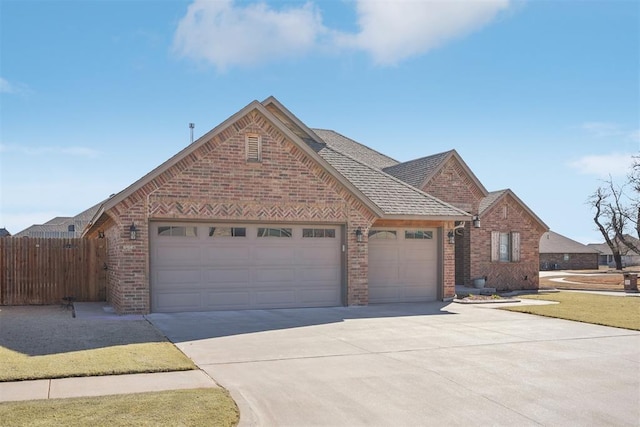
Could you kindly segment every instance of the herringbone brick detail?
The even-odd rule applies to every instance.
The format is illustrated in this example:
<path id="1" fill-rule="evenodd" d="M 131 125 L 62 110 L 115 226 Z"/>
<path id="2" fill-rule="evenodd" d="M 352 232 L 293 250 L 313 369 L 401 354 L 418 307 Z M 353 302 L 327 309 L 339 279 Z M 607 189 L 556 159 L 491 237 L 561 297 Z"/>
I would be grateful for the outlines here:
<path id="1" fill-rule="evenodd" d="M 149 218 L 156 219 L 181 218 L 190 219 L 248 221 L 246 220 L 288 221 L 297 222 L 302 221 L 327 222 L 347 222 L 347 204 L 307 204 L 303 205 L 288 203 L 269 204 L 250 202 L 246 203 L 230 202 L 216 202 L 197 200 L 156 200 L 150 199 L 148 208 Z"/>

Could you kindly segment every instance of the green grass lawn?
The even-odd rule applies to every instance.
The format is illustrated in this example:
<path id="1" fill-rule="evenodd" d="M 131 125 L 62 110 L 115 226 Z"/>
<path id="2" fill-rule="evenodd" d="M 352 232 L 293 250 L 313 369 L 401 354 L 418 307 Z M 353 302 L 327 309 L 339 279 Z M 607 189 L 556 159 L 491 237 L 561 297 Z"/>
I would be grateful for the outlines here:
<path id="1" fill-rule="evenodd" d="M 160 425 L 175 426 L 236 426 L 239 420 L 239 410 L 225 389 L 203 389 L 183 390 L 84 398 L 59 399 L 0 403 L 0 424 L 5 427 L 22 426 L 36 427 L 41 426 L 156 426 Z"/>
<path id="2" fill-rule="evenodd" d="M 615 327 L 636 330 L 640 330 L 640 297 L 622 297 L 574 292 L 560 292 L 558 293 L 543 293 L 535 295 L 522 295 L 518 298 L 555 301 L 560 303 L 551 305 L 502 307 L 501 309 L 569 320 Z"/>
<path id="3" fill-rule="evenodd" d="M 0 381 L 8 381 L 105 375 L 157 372 L 187 370 L 195 369 L 193 362 L 169 342 L 152 342 L 112 346 L 93 349 L 41 355 L 28 355 L 0 346 Z"/>

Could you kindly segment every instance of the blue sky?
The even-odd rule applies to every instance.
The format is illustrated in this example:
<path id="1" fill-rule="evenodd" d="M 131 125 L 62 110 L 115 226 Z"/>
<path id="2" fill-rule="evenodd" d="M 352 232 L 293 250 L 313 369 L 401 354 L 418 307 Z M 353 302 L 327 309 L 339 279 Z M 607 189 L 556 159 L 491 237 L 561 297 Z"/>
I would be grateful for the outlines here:
<path id="1" fill-rule="evenodd" d="M 586 200 L 609 174 L 622 183 L 632 156 L 640 151 L 640 3 L 636 1 L 372 1 L 358 0 L 308 1 L 62 1 L 0 0 L 0 225 L 13 233 L 56 216 L 72 216 L 125 187 L 189 144 L 188 122 L 195 123 L 195 137 L 203 134 L 252 101 L 273 95 L 309 126 L 332 129 L 402 161 L 455 148 L 489 191 L 510 188 L 553 230 L 584 243 L 603 240 L 594 227 Z"/>

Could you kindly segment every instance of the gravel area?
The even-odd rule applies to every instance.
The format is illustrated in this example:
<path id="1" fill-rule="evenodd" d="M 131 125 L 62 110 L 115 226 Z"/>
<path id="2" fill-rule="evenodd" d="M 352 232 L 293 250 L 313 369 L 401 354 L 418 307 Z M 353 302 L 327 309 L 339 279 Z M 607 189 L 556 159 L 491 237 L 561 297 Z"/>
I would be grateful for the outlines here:
<path id="1" fill-rule="evenodd" d="M 72 317 L 72 310 L 56 305 L 50 306 L 0 306 L 0 346 L 29 355 L 44 355 L 100 348 L 128 344 L 158 342 L 166 341 L 165 337 L 147 321 L 143 317 L 127 318 L 114 315 L 110 317 Z"/>

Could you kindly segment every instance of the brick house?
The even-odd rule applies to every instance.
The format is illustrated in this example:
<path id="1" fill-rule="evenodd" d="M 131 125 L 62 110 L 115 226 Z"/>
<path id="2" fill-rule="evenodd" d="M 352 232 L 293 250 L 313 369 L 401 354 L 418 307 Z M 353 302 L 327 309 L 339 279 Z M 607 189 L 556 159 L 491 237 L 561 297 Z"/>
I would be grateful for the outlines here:
<path id="1" fill-rule="evenodd" d="M 597 270 L 599 267 L 599 251 L 587 245 L 582 244 L 552 231 L 545 232 L 540 240 L 540 270 L 574 270 L 593 269 Z"/>
<path id="2" fill-rule="evenodd" d="M 539 241 L 541 234 L 549 228 L 509 189 L 489 193 L 455 150 L 393 165 L 382 170 L 472 215 L 474 219 L 455 229 L 455 284 L 470 286 L 474 278 L 485 278 L 489 286 L 501 290 L 538 289 Z"/>
<path id="3" fill-rule="evenodd" d="M 108 241 L 108 299 L 119 313 L 132 313 L 358 305 L 379 302 L 400 302 L 446 300 L 454 297 L 456 280 L 467 282 L 475 275 L 486 276 L 494 288 L 537 288 L 538 241 L 546 226 L 509 190 L 489 194 L 454 151 L 440 155 L 424 169 L 420 186 L 409 178 L 419 179 L 412 168 L 333 131 L 309 128 L 274 98 L 251 103 L 124 190 L 108 199 L 99 209 L 83 234 L 88 237 L 104 236 Z M 484 223 L 479 229 L 472 226 L 475 214 Z"/>

